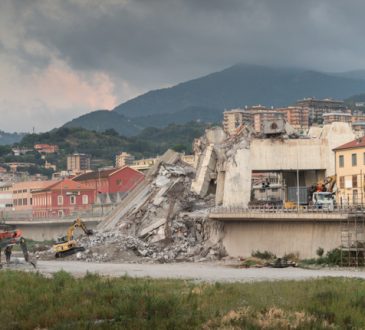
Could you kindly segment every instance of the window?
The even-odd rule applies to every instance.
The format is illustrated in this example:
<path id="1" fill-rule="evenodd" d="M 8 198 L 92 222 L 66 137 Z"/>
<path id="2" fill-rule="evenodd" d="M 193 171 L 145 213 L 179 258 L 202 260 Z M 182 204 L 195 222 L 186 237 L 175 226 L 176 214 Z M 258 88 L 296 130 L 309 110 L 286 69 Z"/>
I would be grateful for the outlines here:
<path id="1" fill-rule="evenodd" d="M 30 200 L 30 205 L 32 205 L 33 201 L 31 197 Z"/>
<path id="2" fill-rule="evenodd" d="M 23 200 L 23 205 L 27 205 L 27 199 L 25 197 Z"/>
<path id="3" fill-rule="evenodd" d="M 117 185 L 122 185 L 123 182 L 122 179 L 117 179 L 116 182 Z"/>
<path id="4" fill-rule="evenodd" d="M 358 187 L 357 180 L 357 175 L 353 175 L 352 178 L 352 186 L 353 188 L 357 188 Z"/>
<path id="5" fill-rule="evenodd" d="M 356 154 L 352 154 L 352 166 L 357 166 L 357 155 Z"/>
<path id="6" fill-rule="evenodd" d="M 339 187 L 340 189 L 344 189 L 345 185 L 345 178 L 344 176 L 340 176 L 339 181 Z"/>
<path id="7" fill-rule="evenodd" d="M 363 154 L 363 165 L 365 165 L 365 151 Z"/>
<path id="8" fill-rule="evenodd" d="M 344 157 L 345 156 L 341 155 L 339 157 L 339 167 L 344 167 Z"/>
<path id="9" fill-rule="evenodd" d="M 76 204 L 76 196 L 71 195 L 70 198 L 70 204 Z"/>
<path id="10" fill-rule="evenodd" d="M 88 204 L 88 195 L 83 195 L 82 198 L 82 204 L 85 204 L 83 205 Z"/>
<path id="11" fill-rule="evenodd" d="M 58 206 L 59 205 L 63 205 L 63 196 L 61 195 L 59 195 L 57 199 Z"/>

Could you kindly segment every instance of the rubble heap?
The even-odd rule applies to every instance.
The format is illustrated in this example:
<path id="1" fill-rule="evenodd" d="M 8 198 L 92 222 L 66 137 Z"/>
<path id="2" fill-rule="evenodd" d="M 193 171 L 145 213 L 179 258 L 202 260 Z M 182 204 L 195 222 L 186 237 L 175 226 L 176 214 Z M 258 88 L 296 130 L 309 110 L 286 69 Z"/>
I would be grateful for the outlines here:
<path id="1" fill-rule="evenodd" d="M 75 258 L 88 261 L 167 262 L 192 261 L 198 261 L 219 259 L 226 255 L 219 238 L 222 229 L 220 224 L 207 219 L 209 208 L 214 206 L 214 195 L 203 198 L 191 192 L 191 182 L 196 170 L 180 160 L 179 154 L 169 150 L 152 169 L 147 173 L 145 181 L 135 187 L 128 196 L 124 198 L 118 208 L 101 223 L 93 236 L 80 238 L 78 243 L 86 248 L 85 252 L 78 253 Z"/>

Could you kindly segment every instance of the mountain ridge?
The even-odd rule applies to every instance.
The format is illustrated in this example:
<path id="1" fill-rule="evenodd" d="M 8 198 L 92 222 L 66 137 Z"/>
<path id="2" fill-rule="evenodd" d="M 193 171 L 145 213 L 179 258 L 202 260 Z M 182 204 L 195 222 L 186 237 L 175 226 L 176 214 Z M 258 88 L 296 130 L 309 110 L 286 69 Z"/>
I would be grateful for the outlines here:
<path id="1" fill-rule="evenodd" d="M 293 68 L 276 68 L 258 65 L 238 64 L 223 70 L 177 84 L 171 87 L 153 90 L 120 104 L 108 113 L 103 113 L 104 119 L 93 113 L 85 115 L 65 124 L 66 127 L 83 127 L 89 129 L 95 129 L 96 125 L 103 129 L 114 128 L 121 134 L 128 136 L 138 134 L 144 127 L 162 127 L 171 123 L 185 123 L 192 120 L 216 122 L 220 120 L 225 109 L 262 104 L 268 106 L 288 106 L 305 97 L 344 99 L 356 94 L 361 94 L 365 92 L 365 80 L 358 77 L 363 71 L 359 70 L 340 74 Z M 355 74 L 356 78 L 347 77 Z M 116 113 L 122 117 L 115 116 Z"/>

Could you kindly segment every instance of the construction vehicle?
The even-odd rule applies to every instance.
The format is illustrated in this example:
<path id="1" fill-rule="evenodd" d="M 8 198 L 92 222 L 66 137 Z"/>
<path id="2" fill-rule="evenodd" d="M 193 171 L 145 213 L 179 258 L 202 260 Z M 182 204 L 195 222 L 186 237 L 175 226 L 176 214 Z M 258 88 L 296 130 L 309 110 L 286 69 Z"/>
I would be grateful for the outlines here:
<path id="1" fill-rule="evenodd" d="M 335 206 L 334 190 L 334 186 L 336 183 L 336 175 L 325 178 L 324 182 L 318 182 L 311 190 L 311 202 L 313 206 L 320 209 L 324 209 L 332 211 Z"/>
<path id="2" fill-rule="evenodd" d="M 72 225 L 68 228 L 66 236 L 64 236 L 58 239 L 57 243 L 53 245 L 53 249 L 55 253 L 55 258 L 65 257 L 81 251 L 85 251 L 85 248 L 77 245 L 76 241 L 74 239 L 74 232 L 76 228 L 81 228 L 87 236 L 93 235 L 93 231 L 87 228 L 84 222 L 79 218 L 74 221 Z"/>
<path id="3" fill-rule="evenodd" d="M 7 263 L 10 263 L 10 259 L 12 251 L 13 245 L 19 244 L 23 253 L 25 261 L 31 264 L 36 269 L 36 263 L 30 259 L 26 242 L 22 235 L 22 232 L 13 225 L 2 223 L 0 223 L 0 267 L 1 265 L 1 250 L 4 249 L 6 255 L 6 259 Z"/>

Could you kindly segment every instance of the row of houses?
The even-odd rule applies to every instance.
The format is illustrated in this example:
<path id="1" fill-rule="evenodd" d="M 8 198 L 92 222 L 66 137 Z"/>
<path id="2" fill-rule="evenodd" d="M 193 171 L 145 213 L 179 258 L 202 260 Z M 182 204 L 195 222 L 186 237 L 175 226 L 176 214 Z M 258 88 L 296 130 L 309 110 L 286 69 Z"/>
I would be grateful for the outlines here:
<path id="1" fill-rule="evenodd" d="M 106 202 L 110 203 L 119 199 L 145 178 L 142 173 L 127 166 L 124 167 L 90 172 L 73 177 L 59 180 L 29 181 L 19 182 L 12 184 L 3 184 L 0 188 L 0 208 L 10 209 L 14 211 L 31 211 L 34 217 L 43 217 L 66 216 L 70 215 L 76 212 L 89 210 L 96 203 Z M 114 199 L 112 196 L 118 196 Z"/>

